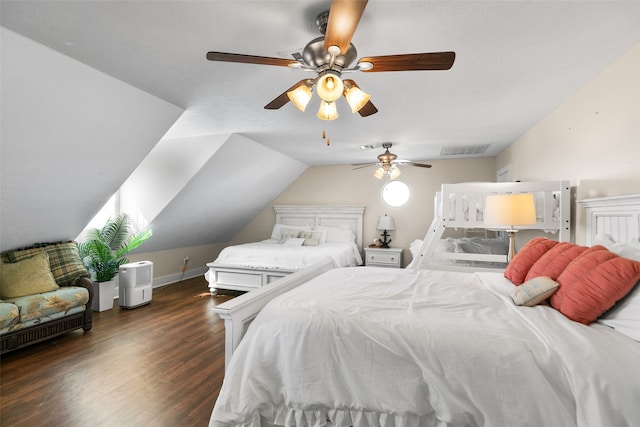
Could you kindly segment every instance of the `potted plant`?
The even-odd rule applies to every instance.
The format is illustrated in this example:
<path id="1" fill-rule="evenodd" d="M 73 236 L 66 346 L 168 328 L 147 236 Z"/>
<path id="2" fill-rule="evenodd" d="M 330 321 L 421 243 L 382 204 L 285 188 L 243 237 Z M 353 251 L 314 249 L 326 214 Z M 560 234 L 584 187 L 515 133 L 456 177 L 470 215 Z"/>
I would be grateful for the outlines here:
<path id="1" fill-rule="evenodd" d="M 129 262 L 125 255 L 138 247 L 152 236 L 152 230 L 146 230 L 133 234 L 129 232 L 130 222 L 128 214 L 121 214 L 114 219 L 109 218 L 105 225 L 100 229 L 94 229 L 88 232 L 86 241 L 78 244 L 79 251 L 85 265 L 89 270 L 95 283 L 94 288 L 96 292 L 94 310 L 103 311 L 111 308 L 113 303 L 115 279 L 121 265 Z"/>

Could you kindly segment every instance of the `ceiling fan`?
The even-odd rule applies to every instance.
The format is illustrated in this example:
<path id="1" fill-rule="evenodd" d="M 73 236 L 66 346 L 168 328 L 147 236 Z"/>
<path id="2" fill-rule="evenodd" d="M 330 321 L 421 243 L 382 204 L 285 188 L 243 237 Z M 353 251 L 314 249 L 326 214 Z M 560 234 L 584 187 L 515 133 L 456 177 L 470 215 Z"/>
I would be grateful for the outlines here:
<path id="1" fill-rule="evenodd" d="M 353 113 L 357 112 L 363 117 L 374 114 L 379 110 L 370 102 L 370 96 L 361 90 L 353 79 L 342 79 L 342 73 L 355 71 L 374 72 L 422 70 L 449 70 L 455 61 L 455 52 L 420 53 L 367 57 L 361 58 L 355 65 L 351 65 L 358 55 L 351 41 L 357 26 L 367 4 L 367 0 L 332 0 L 330 10 L 319 15 L 316 21 L 318 28 L 323 35 L 309 42 L 302 51 L 292 54 L 293 59 L 278 58 L 209 51 L 206 56 L 208 60 L 217 61 L 293 67 L 316 73 L 315 77 L 300 80 L 266 105 L 264 109 L 279 109 L 290 101 L 303 112 L 311 99 L 313 86 L 321 99 L 321 104 L 317 116 L 324 120 L 332 120 L 338 117 L 335 101 L 344 95 Z"/>
<path id="2" fill-rule="evenodd" d="M 356 164 L 352 164 L 354 170 L 374 165 L 378 165 L 379 166 L 374 173 L 374 176 L 379 179 L 383 179 L 383 178 L 392 180 L 398 177 L 401 173 L 397 165 L 411 165 L 424 168 L 431 168 L 433 165 L 422 163 L 418 163 L 406 160 L 401 160 L 397 159 L 397 155 L 388 151 L 392 147 L 392 143 L 383 143 L 382 146 L 385 150 L 385 152 L 377 156 L 378 162 Z"/>

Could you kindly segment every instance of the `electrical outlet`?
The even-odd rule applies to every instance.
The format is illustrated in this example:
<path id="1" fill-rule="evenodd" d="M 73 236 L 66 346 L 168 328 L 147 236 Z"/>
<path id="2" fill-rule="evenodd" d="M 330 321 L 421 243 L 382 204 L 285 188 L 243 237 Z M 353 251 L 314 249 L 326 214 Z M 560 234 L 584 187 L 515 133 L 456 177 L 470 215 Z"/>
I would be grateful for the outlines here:
<path id="1" fill-rule="evenodd" d="M 184 256 L 183 262 L 186 264 L 188 262 L 189 258 L 188 256 Z"/>

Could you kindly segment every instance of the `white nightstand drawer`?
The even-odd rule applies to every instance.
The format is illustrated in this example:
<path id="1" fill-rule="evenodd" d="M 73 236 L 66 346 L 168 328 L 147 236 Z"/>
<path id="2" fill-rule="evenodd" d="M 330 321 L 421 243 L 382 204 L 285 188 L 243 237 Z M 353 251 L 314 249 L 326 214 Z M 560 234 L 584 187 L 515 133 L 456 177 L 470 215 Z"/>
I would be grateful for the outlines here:
<path id="1" fill-rule="evenodd" d="M 365 265 L 370 266 L 395 267 L 400 268 L 402 264 L 402 248 L 390 248 L 386 249 L 378 248 L 365 248 Z"/>

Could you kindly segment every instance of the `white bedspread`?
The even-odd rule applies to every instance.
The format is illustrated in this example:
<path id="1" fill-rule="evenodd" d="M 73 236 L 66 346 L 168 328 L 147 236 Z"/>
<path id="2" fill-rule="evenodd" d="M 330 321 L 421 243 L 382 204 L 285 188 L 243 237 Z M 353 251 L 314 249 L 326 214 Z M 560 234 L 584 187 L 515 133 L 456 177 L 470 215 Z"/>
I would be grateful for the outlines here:
<path id="1" fill-rule="evenodd" d="M 258 242 L 231 246 L 224 248 L 214 262 L 219 265 L 240 267 L 275 268 L 296 270 L 301 269 L 325 260 L 330 259 L 335 267 L 351 267 L 362 264 L 362 259 L 356 244 L 352 242 L 328 242 L 315 246 L 287 246 L 272 239 Z"/>
<path id="2" fill-rule="evenodd" d="M 210 421 L 210 426 L 323 425 L 366 427 L 379 425 L 388 427 L 463 426 L 511 427 L 520 426 L 640 426 L 640 344 L 602 325 L 586 326 L 570 321 L 549 306 L 516 307 L 507 296 L 513 285 L 497 273 L 466 273 L 422 270 L 418 272 L 362 267 L 332 270 L 270 302 L 256 318 L 234 354 Z"/>

